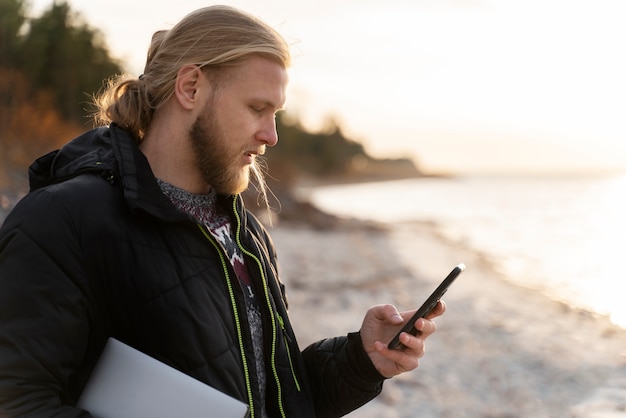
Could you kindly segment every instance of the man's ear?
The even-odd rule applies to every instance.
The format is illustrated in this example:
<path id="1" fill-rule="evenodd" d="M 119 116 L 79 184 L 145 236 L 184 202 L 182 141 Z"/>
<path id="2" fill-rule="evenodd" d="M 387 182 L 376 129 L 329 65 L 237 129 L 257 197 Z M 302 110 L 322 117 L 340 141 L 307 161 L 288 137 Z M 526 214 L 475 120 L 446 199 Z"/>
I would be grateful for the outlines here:
<path id="1" fill-rule="evenodd" d="M 176 77 L 174 94 L 178 102 L 184 109 L 191 110 L 195 107 L 198 102 L 198 97 L 197 93 L 202 75 L 201 69 L 196 65 L 185 65 L 179 69 Z"/>

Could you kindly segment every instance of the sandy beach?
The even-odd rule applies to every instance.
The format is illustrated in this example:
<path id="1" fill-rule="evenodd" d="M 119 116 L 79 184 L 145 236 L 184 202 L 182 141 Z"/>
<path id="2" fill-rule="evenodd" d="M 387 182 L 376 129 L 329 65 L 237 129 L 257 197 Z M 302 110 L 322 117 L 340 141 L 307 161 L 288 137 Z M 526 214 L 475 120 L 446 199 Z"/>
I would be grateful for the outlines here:
<path id="1" fill-rule="evenodd" d="M 279 224 L 270 229 L 279 253 L 283 279 L 288 287 L 291 317 L 302 347 L 317 339 L 343 334 L 359 329 L 364 312 L 373 304 L 394 303 L 401 311 L 412 309 L 422 302 L 454 265 L 463 262 L 468 268 L 444 297 L 448 308 L 445 315 L 437 319 L 438 330 L 427 342 L 427 352 L 418 369 L 386 382 L 382 393 L 378 398 L 348 416 L 370 418 L 421 417 L 455 418 L 574 417 L 599 418 L 626 417 L 626 331 L 611 324 L 607 319 L 574 309 L 548 298 L 539 292 L 507 283 L 484 257 L 459 243 L 446 241 L 437 231 L 436 225 L 420 223 L 380 229 L 364 228 L 355 222 L 328 230 L 316 230 L 309 227 Z"/>
<path id="2" fill-rule="evenodd" d="M 506 281 L 485 257 L 460 243 L 445 240 L 435 224 L 417 223 L 381 227 L 356 221 L 329 222 L 327 217 L 308 207 L 308 226 L 278 222 L 269 229 L 278 250 L 283 280 L 287 286 L 291 318 L 302 348 L 316 340 L 358 330 L 366 310 L 374 304 L 393 303 L 402 311 L 417 308 L 455 264 L 463 262 L 468 268 L 444 297 L 448 311 L 436 321 L 439 329 L 427 342 L 427 351 L 418 369 L 387 381 L 381 396 L 348 416 L 363 418 L 607 418 L 626 417 L 626 331 L 612 324 L 605 318 L 571 308 L 547 297 L 537 290 L 523 288 Z M 302 208 L 296 208 L 299 218 L 303 216 Z"/>

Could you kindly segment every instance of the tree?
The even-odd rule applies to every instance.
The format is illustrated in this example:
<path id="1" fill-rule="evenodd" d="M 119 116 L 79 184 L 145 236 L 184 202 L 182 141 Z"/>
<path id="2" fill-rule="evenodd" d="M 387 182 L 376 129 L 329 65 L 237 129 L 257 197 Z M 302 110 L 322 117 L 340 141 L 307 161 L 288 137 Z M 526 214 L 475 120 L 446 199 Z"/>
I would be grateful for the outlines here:
<path id="1" fill-rule="evenodd" d="M 20 50 L 20 32 L 26 21 L 24 0 L 0 0 L 0 67 L 14 67 Z"/>
<path id="2" fill-rule="evenodd" d="M 24 184 L 16 184 L 14 172 L 24 172 L 23 168 L 36 157 L 54 148 L 58 147 L 84 129 L 87 113 L 81 104 L 89 101 L 89 95 L 97 91 L 102 85 L 103 80 L 121 71 L 120 63 L 110 57 L 101 33 L 87 25 L 79 15 L 74 14 L 66 3 L 55 3 L 38 18 L 30 20 L 25 15 L 26 4 L 24 0 L 0 0 L 0 187 L 22 188 Z"/>
<path id="3" fill-rule="evenodd" d="M 69 5 L 65 2 L 55 3 L 42 16 L 30 21 L 30 27 L 24 38 L 20 67 L 31 81 L 34 89 L 41 90 L 51 90 L 57 106 L 62 116 L 83 125 L 88 112 L 85 107 L 91 96 L 101 88 L 103 80 L 122 71 L 121 65 L 110 56 L 102 34 L 85 23 L 81 16 L 72 12 Z"/>
<path id="4" fill-rule="evenodd" d="M 281 113 L 277 118 L 277 129 L 279 133 L 280 145 L 267 151 L 269 165 L 272 170 L 279 167 L 283 171 L 294 173 L 304 173 L 320 176 L 335 176 L 345 174 L 350 170 L 352 161 L 356 157 L 370 159 L 362 144 L 349 139 L 344 136 L 338 123 L 333 119 L 329 119 L 326 127 L 322 132 L 314 133 L 305 130 L 297 120 L 291 122 Z"/>
<path id="5" fill-rule="evenodd" d="M 52 96 L 43 90 L 31 95 L 28 82 L 21 72 L 0 68 L 0 190 L 10 184 L 23 183 L 25 171 L 21 169 L 31 163 L 34 158 L 62 145 L 66 141 L 80 133 L 81 127 L 76 124 L 63 119 L 56 109 Z M 19 179 L 16 173 L 20 173 Z"/>

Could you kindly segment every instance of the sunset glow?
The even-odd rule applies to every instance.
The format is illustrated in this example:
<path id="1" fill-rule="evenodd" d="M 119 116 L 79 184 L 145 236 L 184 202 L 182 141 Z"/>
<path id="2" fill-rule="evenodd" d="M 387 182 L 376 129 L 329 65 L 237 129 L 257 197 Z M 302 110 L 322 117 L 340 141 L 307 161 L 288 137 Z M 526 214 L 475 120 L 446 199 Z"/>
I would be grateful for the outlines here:
<path id="1" fill-rule="evenodd" d="M 301 1 L 297 5 L 285 0 L 269 2 L 244 0 L 227 2 L 257 15 L 278 29 L 293 45 L 294 57 L 287 110 L 296 114 L 313 130 L 331 116 L 340 121 L 347 134 L 363 143 L 374 156 L 410 156 L 431 171 L 482 172 L 579 171 L 626 169 L 626 128 L 623 120 L 626 113 L 626 57 L 623 53 L 623 41 L 626 37 L 626 3 L 620 0 L 575 1 L 555 0 L 536 1 L 476 0 L 424 1 L 393 0 Z M 155 30 L 169 27 L 191 10 L 208 5 L 202 1 L 186 1 L 184 7 L 170 3 L 70 0 L 70 5 L 104 33 L 113 53 L 124 60 L 130 72 L 140 74 L 150 37 Z M 35 0 L 33 14 L 49 6 L 52 0 Z"/>

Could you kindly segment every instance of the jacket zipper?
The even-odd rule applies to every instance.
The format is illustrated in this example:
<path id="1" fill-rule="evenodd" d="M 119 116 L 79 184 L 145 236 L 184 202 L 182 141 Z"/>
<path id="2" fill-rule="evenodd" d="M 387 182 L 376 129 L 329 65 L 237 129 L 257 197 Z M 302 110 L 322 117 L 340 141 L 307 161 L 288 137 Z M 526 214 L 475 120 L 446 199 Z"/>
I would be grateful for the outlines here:
<path id="1" fill-rule="evenodd" d="M 278 313 L 277 316 L 280 324 L 283 331 L 285 346 L 286 344 L 288 358 L 292 374 L 296 387 L 297 391 L 300 392 L 301 388 L 296 374 L 291 355 L 290 344 L 291 339 L 290 339 L 285 327 L 284 323 L 284 319 Z"/>
<path id="2" fill-rule="evenodd" d="M 237 244 L 243 253 L 247 255 L 256 262 L 261 276 L 266 303 L 270 314 L 270 322 L 272 326 L 271 367 L 277 387 L 278 406 L 282 418 L 286 418 L 286 414 L 284 410 L 281 381 L 278 375 L 275 358 L 276 356 L 276 343 L 277 337 L 276 320 L 269 296 L 267 282 L 262 264 L 258 257 L 250 252 L 241 244 L 241 219 L 237 210 L 237 200 L 233 198 L 233 212 L 236 219 L 237 225 L 235 236 Z M 292 372 L 295 378 L 295 372 L 291 364 Z M 287 346 L 288 355 L 290 359 L 289 346 Z"/>
<path id="3" fill-rule="evenodd" d="M 223 253 L 220 247 L 202 225 L 198 224 L 198 226 L 205 238 L 211 243 L 218 253 L 224 273 L 233 311 L 237 334 L 239 347 L 242 360 L 242 364 L 244 371 L 245 382 L 249 405 L 250 407 L 250 418 L 254 418 L 254 406 L 249 369 L 247 363 L 244 347 L 242 330 L 232 284 L 227 264 L 226 264 Z"/>

